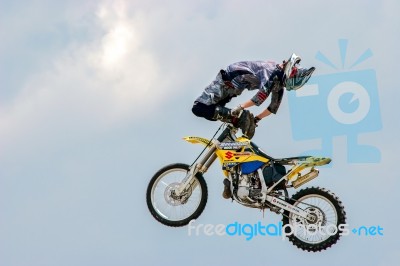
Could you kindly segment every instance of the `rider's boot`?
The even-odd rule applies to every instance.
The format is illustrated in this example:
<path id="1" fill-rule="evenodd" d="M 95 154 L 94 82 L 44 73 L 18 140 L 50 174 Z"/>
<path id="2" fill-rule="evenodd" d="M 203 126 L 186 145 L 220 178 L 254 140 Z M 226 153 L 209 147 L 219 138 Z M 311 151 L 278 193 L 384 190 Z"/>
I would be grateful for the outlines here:
<path id="1" fill-rule="evenodd" d="M 231 113 L 231 109 L 221 106 L 217 106 L 214 113 L 213 119 L 218 120 L 223 122 L 234 123 L 236 118 L 237 121 L 237 117 L 234 117 Z"/>
<path id="2" fill-rule="evenodd" d="M 250 139 L 254 136 L 255 130 L 256 125 L 255 124 L 254 117 L 249 111 L 245 110 L 242 111 L 239 116 L 233 116 L 231 113 L 231 109 L 221 106 L 217 106 L 215 110 L 214 117 L 212 118 L 224 122 L 232 123 L 235 126 L 241 129 L 244 135 L 245 135 Z"/>
<path id="3" fill-rule="evenodd" d="M 224 189 L 222 194 L 223 198 L 228 199 L 232 198 L 232 195 L 230 187 L 230 182 L 229 180 L 225 178 L 223 182 L 224 186 Z"/>

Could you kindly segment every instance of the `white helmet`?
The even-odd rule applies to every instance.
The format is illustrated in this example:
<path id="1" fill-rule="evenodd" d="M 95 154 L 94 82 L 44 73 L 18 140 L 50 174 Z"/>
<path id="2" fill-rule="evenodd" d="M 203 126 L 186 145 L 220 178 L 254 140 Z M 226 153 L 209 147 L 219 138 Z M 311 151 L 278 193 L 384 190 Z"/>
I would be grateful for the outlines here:
<path id="1" fill-rule="evenodd" d="M 301 59 L 300 57 L 293 53 L 290 58 L 286 63 L 284 71 L 284 74 L 285 86 L 287 90 L 295 90 L 299 89 L 308 81 L 312 74 L 315 69 L 314 67 L 309 68 L 309 69 L 304 68 L 300 68 L 296 65 L 300 63 Z"/>

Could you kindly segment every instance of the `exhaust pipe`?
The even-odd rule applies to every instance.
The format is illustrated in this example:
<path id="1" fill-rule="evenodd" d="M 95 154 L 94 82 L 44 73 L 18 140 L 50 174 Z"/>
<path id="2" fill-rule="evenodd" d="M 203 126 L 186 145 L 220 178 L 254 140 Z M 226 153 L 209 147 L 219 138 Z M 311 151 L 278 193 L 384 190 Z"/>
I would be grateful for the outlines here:
<path id="1" fill-rule="evenodd" d="M 292 182 L 293 187 L 296 189 L 306 183 L 310 181 L 319 175 L 319 170 L 315 169 L 311 169 L 310 172 L 297 178 L 296 180 Z"/>

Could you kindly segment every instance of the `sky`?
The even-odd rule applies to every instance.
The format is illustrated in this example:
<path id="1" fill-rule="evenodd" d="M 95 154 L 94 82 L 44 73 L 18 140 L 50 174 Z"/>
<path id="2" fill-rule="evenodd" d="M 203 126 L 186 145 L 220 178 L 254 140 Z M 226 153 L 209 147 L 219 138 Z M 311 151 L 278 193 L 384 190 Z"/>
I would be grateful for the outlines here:
<path id="1" fill-rule="evenodd" d="M 400 93 L 396 84 L 399 53 L 399 4 L 396 0 L 373 1 L 270 1 L 249 0 L 245 1 L 122 1 L 14 1 L 0 0 L 0 265 L 13 266 L 62 265 L 187 265 L 244 265 L 287 264 L 308 265 L 397 265 L 400 258 L 397 225 L 400 217 L 397 211 L 399 176 L 396 166 L 400 128 L 397 109 Z M 321 149 L 326 141 L 331 149 L 332 165 L 321 169 L 320 177 L 306 185 L 325 187 L 338 195 L 344 203 L 350 228 L 382 226 L 384 236 L 348 235 L 331 248 L 321 253 L 309 253 L 299 250 L 288 241 L 277 238 L 258 237 L 248 241 L 238 236 L 189 236 L 187 227 L 171 228 L 161 225 L 149 213 L 145 200 L 147 184 L 154 173 L 165 165 L 178 162 L 191 164 L 203 148 L 182 141 L 183 136 L 211 137 L 221 124 L 196 117 L 190 112 L 193 101 L 214 78 L 220 69 L 240 60 L 274 60 L 279 62 L 287 58 L 294 52 L 300 55 L 304 66 L 315 66 L 314 80 L 309 83 L 322 89 L 314 98 L 300 97 L 300 92 L 286 92 L 278 113 L 260 122 L 253 140 L 273 157 L 290 157 L 312 150 L 325 154 L 329 149 Z M 262 223 L 277 223 L 282 219 L 275 214 L 246 208 L 221 197 L 223 175 L 216 163 L 205 176 L 209 192 L 208 203 L 202 215 L 195 222 L 199 224 Z M 338 92 L 341 82 L 356 82 L 361 94 L 340 97 L 336 105 L 346 110 L 334 109 L 333 91 Z M 343 124 L 340 119 L 362 107 L 367 97 L 367 113 L 355 124 Z M 251 98 L 255 92 L 246 92 L 228 104 L 232 107 Z M 355 149 L 356 143 L 375 147 L 364 151 Z M 266 105 L 250 109 L 257 115 Z M 310 95 L 310 85 L 302 91 Z"/>

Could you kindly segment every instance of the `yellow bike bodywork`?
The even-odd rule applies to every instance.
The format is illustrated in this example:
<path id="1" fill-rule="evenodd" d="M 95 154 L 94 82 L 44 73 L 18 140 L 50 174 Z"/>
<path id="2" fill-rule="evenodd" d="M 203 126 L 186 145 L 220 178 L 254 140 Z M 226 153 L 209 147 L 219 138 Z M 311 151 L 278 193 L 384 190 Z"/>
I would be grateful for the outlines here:
<path id="1" fill-rule="evenodd" d="M 228 172 L 225 168 L 233 164 L 249 162 L 258 161 L 263 163 L 267 163 L 270 159 L 257 155 L 251 147 L 250 140 L 244 137 L 238 137 L 235 142 L 227 142 L 233 147 L 241 147 L 238 149 L 233 149 L 235 148 L 230 149 L 227 145 L 224 146 L 225 143 L 216 146 L 216 154 L 220 162 L 223 167 L 224 176 L 228 176 Z M 194 137 L 191 136 L 183 138 L 183 139 L 191 143 L 196 144 L 201 144 L 207 146 L 205 147 L 209 146 L 213 143 L 209 140 L 201 137 Z"/>
<path id="2" fill-rule="evenodd" d="M 224 175 L 228 176 L 227 168 L 231 165 L 235 165 L 250 162 L 259 162 L 264 164 L 268 163 L 271 159 L 256 153 L 255 149 L 252 146 L 250 140 L 244 137 L 239 137 L 233 142 L 227 142 L 217 143 L 215 152 L 223 168 Z M 331 163 L 331 159 L 324 157 L 303 156 L 301 157 L 296 157 L 279 159 L 279 161 L 284 161 L 286 165 L 291 165 L 292 167 L 288 172 L 286 176 L 286 180 L 293 181 L 302 177 L 301 171 L 311 167 L 311 171 L 307 173 L 307 174 L 313 171 L 315 166 L 320 166 Z M 213 142 L 206 138 L 191 136 L 182 138 L 185 140 L 193 144 L 201 144 L 207 147 L 214 145 Z"/>
<path id="3" fill-rule="evenodd" d="M 147 189 L 146 199 L 149 210 L 156 219 L 167 226 L 183 226 L 189 224 L 189 228 L 194 226 L 190 224 L 202 213 L 207 202 L 208 190 L 203 176 L 218 158 L 222 166 L 222 170 L 226 176 L 224 180 L 224 198 L 230 198 L 243 206 L 263 210 L 267 209 L 283 216 L 283 226 L 289 225 L 293 228 L 302 228 L 298 232 L 294 231 L 287 235 L 292 243 L 301 249 L 314 252 L 324 250 L 334 244 L 341 236 L 340 225 L 346 223 L 346 213 L 340 199 L 328 190 L 317 187 L 305 188 L 290 197 L 287 188 L 297 189 L 317 177 L 320 173 L 315 167 L 330 163 L 331 159 L 323 157 L 303 156 L 284 158 L 273 158 L 267 154 L 245 136 L 237 138 L 236 134 L 238 129 L 229 123 L 220 135 L 214 139 L 223 124 L 211 140 L 206 138 L 191 136 L 183 138 L 189 143 L 205 145 L 204 149 L 191 165 L 178 163 L 168 165 L 160 169 L 152 178 Z M 334 233 L 330 234 L 332 230 L 330 226 L 337 229 Z M 231 192 L 229 196 L 226 191 Z"/>

